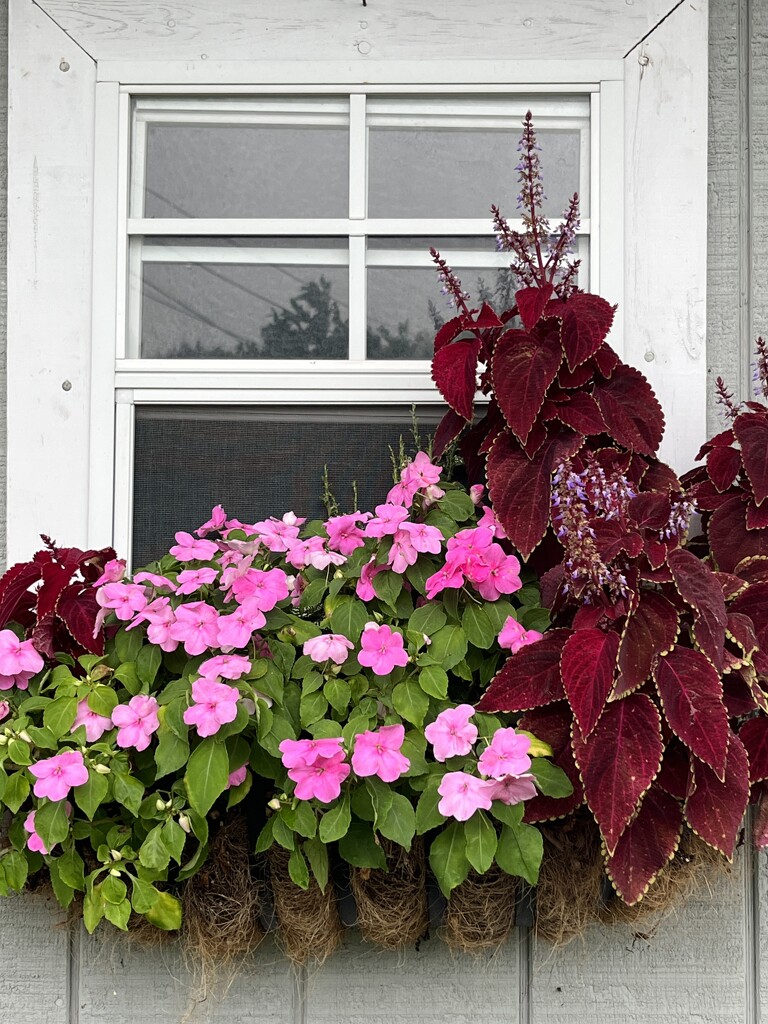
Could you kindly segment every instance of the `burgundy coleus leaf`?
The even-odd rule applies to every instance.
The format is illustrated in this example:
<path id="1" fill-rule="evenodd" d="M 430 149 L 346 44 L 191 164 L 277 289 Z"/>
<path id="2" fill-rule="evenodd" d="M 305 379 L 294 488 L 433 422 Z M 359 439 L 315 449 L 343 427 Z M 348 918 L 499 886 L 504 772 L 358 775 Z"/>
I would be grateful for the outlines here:
<path id="1" fill-rule="evenodd" d="M 565 698 L 560 669 L 560 661 L 563 648 L 572 631 L 568 629 L 555 629 L 549 631 L 536 643 L 523 648 L 515 654 L 509 657 L 494 678 L 476 706 L 478 710 L 485 712 L 505 711 L 510 712 L 527 711 Z"/>
<path id="2" fill-rule="evenodd" d="M 504 326 L 503 322 L 488 303 L 484 302 L 478 312 L 477 316 L 473 318 L 472 323 L 476 329 L 489 329 L 500 328 Z M 471 325 L 466 324 L 467 328 Z"/>
<path id="3" fill-rule="evenodd" d="M 672 730 L 700 760 L 707 763 L 721 778 L 725 769 L 729 736 L 728 715 L 724 704 L 721 678 L 708 659 L 700 652 L 676 645 L 669 653 L 659 657 L 652 671 L 667 721 Z"/>
<path id="4" fill-rule="evenodd" d="M 641 693 L 634 693 L 607 706 L 598 724 L 587 741 L 582 738 L 578 729 L 574 729 L 572 741 L 575 760 L 580 770 L 587 802 L 599 826 L 609 854 L 613 855 L 622 834 L 636 812 L 639 802 L 658 772 L 662 757 L 663 747 L 659 711 L 649 697 Z"/>
<path id="5" fill-rule="evenodd" d="M 655 659 L 671 650 L 679 635 L 679 617 L 673 605 L 658 592 L 642 589 L 637 607 L 627 620 L 621 639 L 618 657 L 619 674 L 613 697 L 620 698 L 635 690 L 649 678 Z"/>
<path id="6" fill-rule="evenodd" d="M 685 817 L 689 825 L 706 843 L 719 851 L 730 860 L 734 852 L 739 832 L 749 799 L 750 790 L 748 757 L 741 740 L 729 730 L 729 740 L 724 775 L 722 779 L 705 763 L 693 761 L 694 789 L 685 804 Z"/>
<path id="7" fill-rule="evenodd" d="M 714 572 L 723 593 L 724 598 L 727 602 L 736 598 L 740 593 L 746 589 L 748 582 L 739 575 L 721 572 Z M 766 575 L 759 577 L 768 581 L 768 559 L 765 559 Z"/>
<path id="8" fill-rule="evenodd" d="M 476 389 L 477 357 L 481 342 L 474 340 L 456 341 L 445 346 L 435 353 L 432 363 L 432 378 L 448 405 L 460 416 L 469 422 L 473 417 L 474 397 Z"/>
<path id="9" fill-rule="evenodd" d="M 751 689 L 742 676 L 741 672 L 731 672 L 723 678 L 723 698 L 730 718 L 739 718 L 758 710 L 758 706 Z"/>
<path id="10" fill-rule="evenodd" d="M 678 847 L 683 825 L 683 816 L 681 804 L 662 789 L 653 785 L 646 794 L 637 816 L 626 829 L 618 842 L 614 854 L 606 858 L 606 871 L 615 889 L 626 904 L 632 905 L 640 901 L 658 874 L 674 855 Z"/>
<path id="11" fill-rule="evenodd" d="M 728 637 L 740 648 L 746 658 L 749 658 L 759 645 L 752 620 L 745 613 L 731 612 L 727 614 L 727 624 L 726 629 Z"/>
<path id="12" fill-rule="evenodd" d="M 517 330 L 506 331 L 499 339 L 493 353 L 492 370 L 495 396 L 506 421 L 521 442 L 525 441 L 542 407 L 549 387 L 555 378 L 562 359 L 562 353 L 557 335 L 550 331 L 540 336 Z"/>
<path id="13" fill-rule="evenodd" d="M 668 523 L 671 511 L 671 504 L 668 494 L 654 491 L 644 491 L 634 497 L 629 504 L 629 515 L 639 528 L 645 528 L 658 531 L 663 529 Z"/>
<path id="14" fill-rule="evenodd" d="M 77 644 L 92 654 L 102 655 L 104 650 L 104 636 L 101 630 L 94 636 L 96 619 L 99 609 L 96 599 L 96 592 L 90 587 L 75 583 L 65 588 L 58 601 L 57 614 Z"/>
<path id="15" fill-rule="evenodd" d="M 748 531 L 762 530 L 768 528 L 768 503 L 764 502 L 762 506 L 758 506 L 751 500 L 747 502 L 746 513 L 746 527 Z"/>
<path id="16" fill-rule="evenodd" d="M 659 786 L 676 799 L 685 800 L 690 793 L 693 785 L 692 766 L 692 756 L 688 750 L 675 736 L 666 745 L 660 770 L 653 786 Z"/>
<path id="17" fill-rule="evenodd" d="M 713 572 L 707 565 L 686 549 L 679 548 L 668 554 L 667 563 L 672 573 L 676 588 L 681 596 L 695 612 L 694 634 L 697 645 L 710 660 L 720 673 L 723 667 L 723 652 L 727 619 L 724 600 L 721 588 Z"/>
<path id="18" fill-rule="evenodd" d="M 573 757 L 571 746 L 571 731 L 573 724 L 573 716 L 566 702 L 558 702 L 525 713 L 518 722 L 518 728 L 528 731 L 551 746 L 553 750 L 551 761 L 563 770 L 573 785 L 573 792 L 569 797 L 555 798 L 540 794 L 525 802 L 524 820 L 528 823 L 542 822 L 565 817 L 581 805 L 584 800 L 583 788 Z"/>
<path id="19" fill-rule="evenodd" d="M 707 478 L 705 481 L 696 483 L 688 488 L 689 496 L 695 499 L 696 505 L 699 511 L 713 511 L 719 508 L 732 498 L 732 492 L 721 492 L 717 490 L 712 482 Z"/>
<path id="20" fill-rule="evenodd" d="M 741 413 L 734 421 L 733 431 L 741 447 L 741 460 L 752 487 L 756 503 L 760 505 L 768 495 L 768 417 L 763 413 Z"/>
<path id="21" fill-rule="evenodd" d="M 664 414 L 649 383 L 642 373 L 632 367 L 623 364 L 616 368 L 610 380 L 597 383 L 593 392 L 608 428 L 609 433 L 621 444 L 630 449 L 649 455 L 654 454 L 660 444 L 664 430 Z"/>
<path id="22" fill-rule="evenodd" d="M 56 618 L 54 613 L 51 612 L 42 617 L 38 617 L 29 637 L 32 641 L 33 645 L 38 652 L 45 657 L 49 658 L 53 658 L 57 651 L 55 634 Z"/>
<path id="23" fill-rule="evenodd" d="M 562 423 L 585 435 L 592 435 L 604 433 L 607 428 L 596 402 L 589 394 L 579 391 L 574 391 L 566 402 L 557 405 L 553 413 Z"/>
<path id="24" fill-rule="evenodd" d="M 667 492 L 672 491 L 678 492 L 683 489 L 679 478 L 669 466 L 655 458 L 649 458 L 646 463 L 647 467 L 642 476 L 642 486 L 645 491 Z"/>
<path id="25" fill-rule="evenodd" d="M 434 349 L 435 353 L 454 340 L 461 334 L 464 329 L 464 317 L 457 316 L 449 320 L 439 328 L 436 334 L 434 344 Z"/>
<path id="26" fill-rule="evenodd" d="M 707 470 L 712 483 L 719 492 L 724 492 L 732 486 L 741 468 L 741 454 L 738 450 L 731 447 L 714 447 L 707 453 Z"/>
<path id="27" fill-rule="evenodd" d="M 757 582 L 750 586 L 734 600 L 729 609 L 732 614 L 742 614 L 747 616 L 752 623 L 761 649 L 768 650 L 768 582 Z"/>
<path id="28" fill-rule="evenodd" d="M 614 350 L 605 342 L 595 353 L 592 360 L 598 371 L 603 377 L 608 378 L 611 376 L 614 370 L 621 362 L 620 358 Z"/>
<path id="29" fill-rule="evenodd" d="M 628 531 L 626 527 L 614 520 L 601 520 L 595 519 L 593 525 L 595 546 L 603 562 L 610 563 L 624 550 L 632 559 L 638 557 L 643 550 L 643 538 L 637 533 Z"/>
<path id="30" fill-rule="evenodd" d="M 565 431 L 545 441 L 533 458 L 529 459 L 512 432 L 504 431 L 496 439 L 487 457 L 487 477 L 490 497 L 497 515 L 511 542 L 526 560 L 543 538 L 550 521 L 551 477 L 555 465 L 576 453 L 583 442 L 582 436 Z"/>
<path id="31" fill-rule="evenodd" d="M 768 555 L 768 531 L 746 530 L 746 506 L 740 494 L 726 496 L 725 501 L 714 511 L 708 524 L 707 533 L 712 553 L 719 569 L 728 572 L 733 572 L 737 564 L 747 557 Z"/>
<path id="32" fill-rule="evenodd" d="M 433 445 L 433 455 L 437 460 L 441 457 L 450 443 L 456 439 L 467 424 L 467 420 L 457 414 L 454 410 L 449 408 L 436 428 Z"/>
<path id="33" fill-rule="evenodd" d="M 44 617 L 50 613 L 55 611 L 57 603 L 62 592 L 69 583 L 77 569 L 77 565 L 65 564 L 55 562 L 42 566 L 42 583 L 37 593 L 37 602 L 36 611 L 39 618 Z"/>
<path id="34" fill-rule="evenodd" d="M 538 322 L 542 316 L 546 305 L 552 294 L 553 288 L 552 283 L 547 283 L 540 287 L 520 289 L 515 294 L 515 299 L 521 320 L 526 331 L 530 331 Z"/>
<path id="35" fill-rule="evenodd" d="M 702 445 L 696 457 L 696 461 L 703 459 L 713 448 L 730 446 L 734 443 L 735 437 L 733 430 L 728 429 L 711 438 Z"/>
<path id="36" fill-rule="evenodd" d="M 589 359 L 600 349 L 612 326 L 615 308 L 599 295 L 577 292 L 568 298 L 562 316 L 561 341 L 569 369 L 573 370 Z"/>
<path id="37" fill-rule="evenodd" d="M 13 620 L 17 608 L 29 589 L 42 578 L 43 565 L 34 561 L 30 562 L 17 563 L 6 571 L 0 578 L 0 627 L 4 627 L 9 622 Z"/>
<path id="38" fill-rule="evenodd" d="M 91 550 L 84 552 L 83 557 L 80 563 L 80 572 L 85 582 L 92 584 L 102 575 L 105 564 L 109 561 L 117 558 L 117 554 L 113 547 L 107 547 L 97 550 Z"/>
<path id="39" fill-rule="evenodd" d="M 751 784 L 768 779 L 768 717 L 761 716 L 750 719 L 742 724 L 739 730 L 738 735 L 747 752 L 749 763 L 749 775 Z"/>
<path id="40" fill-rule="evenodd" d="M 582 387 L 593 379 L 594 372 L 594 368 L 591 361 L 582 364 L 572 371 L 563 363 L 557 377 L 557 384 L 559 388 L 566 390 L 571 390 Z"/>
<path id="41" fill-rule="evenodd" d="M 561 661 L 561 671 L 564 690 L 583 738 L 587 738 L 597 725 L 613 686 L 619 645 L 619 636 L 616 632 L 593 629 L 578 629 L 567 641 L 563 649 Z"/>

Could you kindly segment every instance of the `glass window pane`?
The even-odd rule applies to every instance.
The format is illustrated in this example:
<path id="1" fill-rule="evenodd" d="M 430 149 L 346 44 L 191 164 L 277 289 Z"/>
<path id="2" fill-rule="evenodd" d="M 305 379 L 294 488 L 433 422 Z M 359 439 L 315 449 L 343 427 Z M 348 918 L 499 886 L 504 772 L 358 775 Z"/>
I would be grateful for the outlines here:
<path id="1" fill-rule="evenodd" d="M 348 213 L 348 130 L 341 126 L 148 124 L 146 129 L 146 152 L 144 194 L 144 216 L 151 218 L 253 218 L 346 217 Z"/>
<path id="2" fill-rule="evenodd" d="M 411 448 L 411 406 L 363 406 L 136 407 L 133 564 L 138 567 L 161 556 L 172 542 L 176 531 L 194 529 L 208 518 L 212 505 L 221 502 L 229 514 L 247 523 L 291 510 L 311 518 L 325 515 L 321 499 L 323 466 L 327 464 L 332 489 L 342 512 L 354 511 L 352 482 L 357 481 L 360 510 L 369 510 L 382 501 L 393 480 L 388 445 L 397 446 L 401 434 Z M 423 436 L 433 431 L 444 410 L 441 406 L 419 408 L 418 421 Z"/>
<path id="3" fill-rule="evenodd" d="M 305 251 L 314 259 L 312 266 L 283 263 L 270 252 L 239 249 L 214 262 L 203 249 L 189 249 L 196 261 L 177 262 L 153 258 L 152 246 L 145 248 L 142 268 L 140 356 L 147 358 L 334 359 L 348 358 L 349 295 L 347 265 L 324 265 L 322 251 L 312 252 L 304 241 Z M 266 258 L 271 262 L 249 262 Z M 341 254 L 341 261 L 346 264 L 346 254 Z"/>
<path id="4" fill-rule="evenodd" d="M 369 217 L 448 218 L 490 218 L 489 208 L 492 202 L 510 219 L 516 218 L 517 177 L 519 125 L 510 123 L 501 128 L 488 128 L 370 127 L 369 132 Z M 542 130 L 538 134 L 546 195 L 545 214 L 557 218 L 563 211 L 571 194 L 580 190 L 580 132 L 573 130 Z"/>

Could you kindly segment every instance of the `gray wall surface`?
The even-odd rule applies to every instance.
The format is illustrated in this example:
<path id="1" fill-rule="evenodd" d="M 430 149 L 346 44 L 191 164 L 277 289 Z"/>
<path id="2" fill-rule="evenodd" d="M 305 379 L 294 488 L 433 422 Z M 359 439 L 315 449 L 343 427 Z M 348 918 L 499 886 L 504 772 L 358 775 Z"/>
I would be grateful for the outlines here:
<path id="1" fill-rule="evenodd" d="M 102 934 L 90 939 L 78 925 L 68 925 L 44 896 L 25 896 L 3 902 L 0 920 L 0 1015 L 5 1024 L 131 1024 L 135 1022 L 213 1021 L 307 1024 L 422 1022 L 564 1024 L 588 1019 L 598 1024 L 677 1024 L 689 1020 L 704 1024 L 756 1024 L 768 1009 L 768 964 L 761 970 L 761 944 L 768 941 L 768 876 L 763 859 L 744 851 L 730 875 L 699 891 L 686 907 L 657 927 L 593 928 L 586 941 L 558 952 L 536 946 L 523 928 L 495 957 L 453 958 L 435 938 L 402 956 L 367 950 L 351 933 L 344 951 L 318 971 L 291 973 L 270 941 L 226 991 L 197 992 L 174 944 L 149 951 Z M 763 240 L 768 223 L 768 4 L 763 0 L 710 0 L 710 175 L 708 313 L 708 357 L 712 378 L 721 373 L 743 398 L 748 390 L 748 358 L 755 332 L 768 330 L 768 257 Z M 0 338 L 5 326 L 6 159 L 0 163 Z M 0 68 L 0 133 L 4 138 L 6 121 L 6 67 Z M 7 6 L 0 0 L 0 33 L 7 38 Z M 4 476 L 4 422 L 0 436 L 0 477 Z M 0 559 L 4 560 L 4 528 L 0 521 Z M 716 411 L 710 406 L 710 430 L 717 428 Z M 2 352 L 0 370 L 4 390 L 5 356 Z"/>

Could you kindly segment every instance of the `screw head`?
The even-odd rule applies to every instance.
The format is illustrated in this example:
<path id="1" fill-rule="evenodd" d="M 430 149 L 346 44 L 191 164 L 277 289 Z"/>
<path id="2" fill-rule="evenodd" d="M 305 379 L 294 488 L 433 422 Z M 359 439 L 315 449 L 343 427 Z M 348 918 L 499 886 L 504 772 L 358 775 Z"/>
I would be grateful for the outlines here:
<path id="1" fill-rule="evenodd" d="M 60 71 L 64 72 L 68 72 L 70 69 L 70 65 L 68 61 L 61 59 L 59 66 Z"/>
<path id="2" fill-rule="evenodd" d="M 73 386 L 70 380 L 64 380 L 61 386 L 63 391 L 67 392 L 71 391 Z"/>
<path id="3" fill-rule="evenodd" d="M 650 58 L 646 53 L 641 53 L 638 57 L 638 63 L 643 67 L 648 66 L 650 62 Z"/>

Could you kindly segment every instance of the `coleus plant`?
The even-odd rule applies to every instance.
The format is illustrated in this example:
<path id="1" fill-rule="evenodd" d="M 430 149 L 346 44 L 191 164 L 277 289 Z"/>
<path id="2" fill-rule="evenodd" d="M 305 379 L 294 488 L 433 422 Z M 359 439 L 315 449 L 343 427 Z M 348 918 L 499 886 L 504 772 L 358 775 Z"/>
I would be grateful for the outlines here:
<path id="1" fill-rule="evenodd" d="M 572 787 L 565 773 L 548 759 L 550 746 L 473 706 L 508 650 L 538 642 L 549 619 L 532 574 L 523 572 L 482 492 L 439 480 L 442 471 L 422 452 L 405 465 L 376 514 L 356 512 L 308 523 L 291 513 L 250 525 L 228 517 L 220 506 L 194 535 L 180 531 L 167 556 L 130 577 L 123 561 L 110 558 L 96 575 L 91 551 L 76 558 L 87 583 L 78 583 L 100 654 L 47 653 L 31 621 L 0 630 L 0 805 L 9 815 L 8 842 L 0 851 L 0 892 L 21 888 L 29 873 L 47 869 L 58 900 L 66 907 L 82 892 L 84 922 L 91 931 L 104 919 L 125 930 L 135 914 L 163 929 L 176 929 L 182 912 L 175 887 L 206 864 L 212 821 L 244 802 L 257 853 L 277 844 L 289 851 L 289 875 L 300 887 L 329 884 L 329 847 L 352 867 L 385 868 L 382 837 L 409 849 L 416 834 L 425 836 L 432 869 L 446 895 L 472 871 L 485 872 L 494 864 L 535 884 L 543 848 L 541 833 L 522 817 L 526 799 L 569 797 Z M 40 574 L 23 577 L 16 566 L 0 593 L 21 578 L 33 589 L 16 595 L 18 609 L 40 608 Z"/>
<path id="2" fill-rule="evenodd" d="M 662 411 L 644 375 L 622 362 L 606 342 L 614 309 L 603 299 L 577 287 L 578 264 L 568 256 L 578 225 L 578 199 L 575 195 L 555 236 L 540 213 L 543 191 L 535 133 L 530 115 L 524 121 L 519 170 L 525 232 L 514 233 L 496 208 L 492 208 L 500 248 L 509 252 L 520 284 L 513 307 L 498 314 L 486 304 L 473 310 L 459 281 L 437 253 L 433 253 L 443 286 L 459 313 L 437 333 L 432 375 L 450 407 L 437 432 L 438 449 L 457 441 L 471 482 L 487 479 L 494 510 L 516 548 L 542 571 L 542 594 L 555 626 L 537 646 L 516 652 L 501 669 L 478 704 L 479 710 L 518 713 L 520 725 L 547 740 L 575 788 L 566 806 L 538 797 L 526 806 L 526 821 L 548 821 L 587 803 L 602 834 L 607 872 L 623 901 L 635 904 L 675 852 L 685 824 L 726 857 L 732 857 L 751 788 L 745 734 L 737 734 L 737 719 L 766 704 L 752 664 L 759 648 L 748 606 L 731 603 L 739 588 L 685 546 L 693 503 L 674 472 L 655 457 L 665 427 Z M 475 394 L 478 387 L 486 398 L 476 414 Z M 745 510 L 746 498 L 732 498 Z"/>

